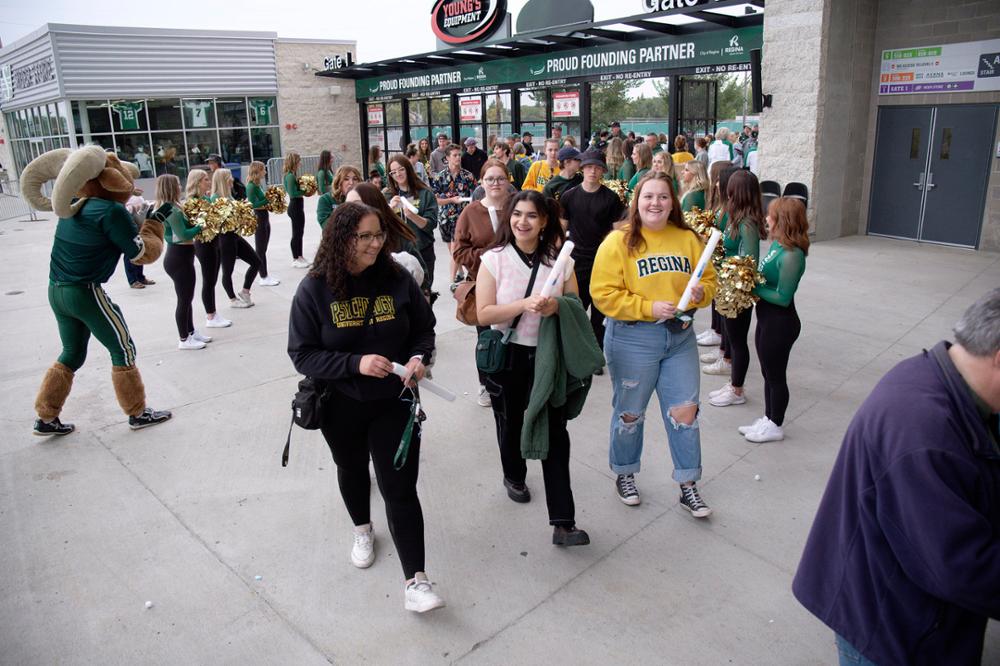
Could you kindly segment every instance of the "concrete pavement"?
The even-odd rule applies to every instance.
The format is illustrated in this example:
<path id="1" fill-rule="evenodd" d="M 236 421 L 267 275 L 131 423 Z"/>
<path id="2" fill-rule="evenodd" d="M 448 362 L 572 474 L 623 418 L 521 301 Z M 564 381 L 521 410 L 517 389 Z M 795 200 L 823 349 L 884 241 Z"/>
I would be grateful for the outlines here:
<path id="1" fill-rule="evenodd" d="M 704 498 L 716 512 L 709 521 L 695 521 L 679 507 L 662 423 L 655 408 L 650 410 L 639 508 L 624 507 L 616 498 L 606 456 L 611 387 L 607 376 L 596 378 L 585 413 L 571 424 L 573 481 L 579 524 L 591 534 L 592 546 L 562 550 L 550 546 L 539 464 L 529 462 L 530 505 L 514 505 L 503 492 L 491 412 L 475 404 L 474 332 L 454 321 L 443 243 L 438 246 L 438 359 L 433 376 L 461 396 L 453 405 L 428 396 L 419 490 L 425 511 L 428 571 L 449 607 L 423 617 L 402 610 L 402 580 L 377 492 L 372 495 L 378 561 L 363 572 L 349 565 L 350 522 L 339 497 L 333 464 L 319 433 L 294 430 L 289 467 L 279 466 L 296 376 L 285 352 L 288 304 L 303 273 L 290 267 L 288 218 L 275 215 L 269 263 L 281 286 L 254 289 L 256 308 L 230 311 L 219 286 L 220 311 L 235 322 L 202 351 L 176 350 L 173 286 L 159 262 L 145 272 L 158 284 L 142 291 L 129 289 L 120 269 L 106 287 L 130 324 L 151 406 L 174 410 L 170 424 L 131 433 L 114 400 L 106 351 L 95 341 L 63 413 L 79 431 L 59 440 L 39 440 L 30 434 L 35 391 L 59 349 L 56 327 L 46 302 L 47 259 L 54 225 L 50 216 L 41 222 L 0 222 L 0 319 L 4 342 L 0 357 L 0 535 L 0 664 L 179 664 L 468 663 L 629 662 L 675 664 L 834 664 L 833 635 L 793 600 L 790 581 L 846 424 L 876 381 L 895 363 L 939 341 L 970 302 L 1000 281 L 1000 255 L 854 236 L 814 246 L 796 303 L 804 325 L 789 368 L 792 395 L 785 442 L 752 446 L 734 431 L 763 412 L 762 383 L 756 361 L 750 367 L 747 405 L 720 409 L 703 404 Z M 1000 663 L 1000 627 L 992 623 L 984 663 Z M 306 254 L 312 256 L 320 234 L 308 199 Z M 703 376 L 703 394 L 725 379 Z M 196 299 L 196 326 L 204 320 Z"/>

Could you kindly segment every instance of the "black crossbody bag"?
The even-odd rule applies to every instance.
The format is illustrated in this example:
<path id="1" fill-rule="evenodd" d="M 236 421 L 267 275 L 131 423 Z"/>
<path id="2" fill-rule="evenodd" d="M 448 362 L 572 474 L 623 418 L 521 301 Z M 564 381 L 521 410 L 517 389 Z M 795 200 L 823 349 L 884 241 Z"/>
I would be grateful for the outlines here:
<path id="1" fill-rule="evenodd" d="M 494 374 L 505 368 L 507 347 L 509 341 L 521 319 L 523 312 L 515 317 L 509 329 L 504 332 L 491 328 L 479 334 L 477 342 L 475 355 L 477 368 L 487 374 Z M 526 299 L 531 293 L 541 261 L 541 257 L 537 257 L 534 263 L 525 295 Z"/>
<path id="2" fill-rule="evenodd" d="M 323 407 L 330 391 L 322 380 L 309 377 L 305 377 L 298 382 L 298 389 L 291 403 L 292 415 L 281 458 L 282 467 L 287 467 L 290 449 L 290 439 L 293 425 L 297 425 L 306 430 L 317 430 L 321 427 Z M 368 326 L 373 315 L 376 294 L 374 291 L 369 300 L 363 324 L 363 330 Z"/>

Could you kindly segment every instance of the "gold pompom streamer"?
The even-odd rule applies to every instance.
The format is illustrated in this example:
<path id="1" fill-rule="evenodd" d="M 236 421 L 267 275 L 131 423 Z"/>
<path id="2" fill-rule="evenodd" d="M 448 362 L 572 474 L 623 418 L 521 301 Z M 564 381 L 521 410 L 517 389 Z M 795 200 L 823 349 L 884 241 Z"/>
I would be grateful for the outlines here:
<path id="1" fill-rule="evenodd" d="M 196 237 L 197 240 L 204 242 L 211 242 L 220 232 L 215 223 L 214 217 L 209 222 L 211 207 L 211 203 L 207 199 L 197 198 L 189 198 L 184 203 L 182 208 L 185 215 L 191 224 L 201 227 L 201 230 Z"/>
<path id="2" fill-rule="evenodd" d="M 724 259 L 718 269 L 718 280 L 719 286 L 715 299 L 715 307 L 719 313 L 728 318 L 736 318 L 742 311 L 754 306 L 759 297 L 752 293 L 757 284 L 765 282 L 763 278 L 758 271 L 756 260 L 751 256 L 735 256 Z"/>
<path id="3" fill-rule="evenodd" d="M 712 231 L 716 229 L 715 220 L 715 213 L 712 211 L 704 211 L 697 207 L 693 207 L 690 211 L 684 213 L 684 217 L 685 223 L 699 235 L 704 243 L 707 243 L 711 235 Z M 723 243 L 719 242 L 716 246 L 712 259 L 713 264 L 718 268 L 725 257 L 725 249 Z"/>
<path id="4" fill-rule="evenodd" d="M 253 235 L 256 229 L 256 219 L 251 204 L 246 201 L 242 201 L 221 197 L 212 203 L 207 217 L 208 223 L 220 233 L 235 232 L 245 236 Z"/>
<path id="5" fill-rule="evenodd" d="M 628 192 L 627 183 L 623 180 L 613 179 L 605 182 L 605 185 L 617 195 L 623 204 L 628 204 Z"/>
<path id="6" fill-rule="evenodd" d="M 300 188 L 303 192 L 303 196 L 312 196 L 318 192 L 318 185 L 315 176 L 307 174 L 299 177 L 298 182 Z"/>
<path id="7" fill-rule="evenodd" d="M 277 214 L 285 213 L 287 209 L 287 204 L 286 193 L 282 186 L 275 185 L 268 187 L 265 193 L 265 197 L 268 203 L 267 208 L 269 212 Z"/>

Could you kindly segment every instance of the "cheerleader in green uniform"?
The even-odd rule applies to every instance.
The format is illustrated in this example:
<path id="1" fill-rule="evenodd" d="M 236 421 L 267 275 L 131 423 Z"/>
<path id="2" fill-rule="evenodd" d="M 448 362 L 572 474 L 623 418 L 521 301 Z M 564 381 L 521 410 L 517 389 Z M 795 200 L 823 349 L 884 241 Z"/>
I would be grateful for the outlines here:
<path id="1" fill-rule="evenodd" d="M 315 175 L 317 183 L 318 193 L 321 195 L 330 192 L 334 176 L 332 168 L 332 157 L 330 151 L 324 150 L 320 153 L 317 171 Z"/>
<path id="2" fill-rule="evenodd" d="M 696 207 L 701 210 L 706 210 L 706 191 L 709 187 L 708 178 L 704 165 L 694 160 L 689 160 L 683 164 L 681 175 L 682 187 L 681 207 L 683 212 L 687 212 Z"/>

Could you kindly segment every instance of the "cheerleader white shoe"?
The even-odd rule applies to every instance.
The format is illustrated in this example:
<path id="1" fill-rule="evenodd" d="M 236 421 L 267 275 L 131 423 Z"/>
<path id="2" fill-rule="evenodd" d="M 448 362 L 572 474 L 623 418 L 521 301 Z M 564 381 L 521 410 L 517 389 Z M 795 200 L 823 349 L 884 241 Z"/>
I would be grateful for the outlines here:
<path id="1" fill-rule="evenodd" d="M 775 424 L 769 419 L 765 419 L 757 430 L 745 434 L 745 438 L 751 442 L 760 443 L 780 441 L 784 439 L 783 429 L 779 426 Z"/>

